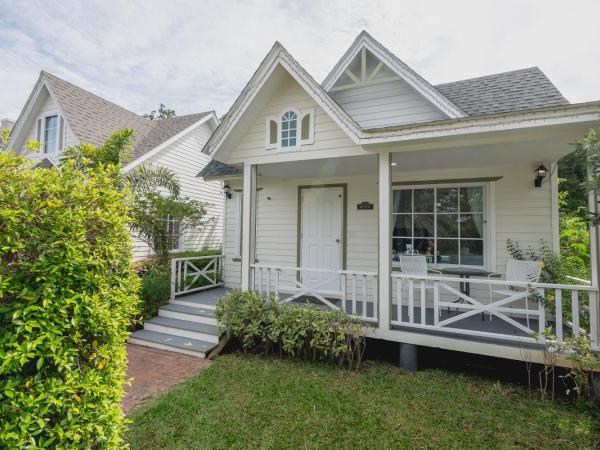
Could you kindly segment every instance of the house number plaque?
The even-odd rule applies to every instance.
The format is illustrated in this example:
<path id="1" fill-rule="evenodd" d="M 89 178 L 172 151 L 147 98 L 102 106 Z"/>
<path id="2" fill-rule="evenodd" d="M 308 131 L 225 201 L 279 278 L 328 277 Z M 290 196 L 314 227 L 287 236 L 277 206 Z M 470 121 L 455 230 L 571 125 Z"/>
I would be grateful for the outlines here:
<path id="1" fill-rule="evenodd" d="M 374 208 L 374 204 L 367 201 L 363 201 L 363 202 L 357 204 L 357 210 L 373 210 Z"/>

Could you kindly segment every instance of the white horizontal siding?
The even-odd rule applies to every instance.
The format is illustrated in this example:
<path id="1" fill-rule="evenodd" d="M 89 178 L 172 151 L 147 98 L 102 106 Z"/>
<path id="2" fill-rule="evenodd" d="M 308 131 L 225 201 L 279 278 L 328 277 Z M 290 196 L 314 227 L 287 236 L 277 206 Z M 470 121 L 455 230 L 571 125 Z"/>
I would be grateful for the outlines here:
<path id="1" fill-rule="evenodd" d="M 212 220 L 207 226 L 200 230 L 190 230 L 184 234 L 181 250 L 196 250 L 204 248 L 221 247 L 223 237 L 222 226 L 223 204 L 222 183 L 218 181 L 207 182 L 196 176 L 205 165 L 210 161 L 210 157 L 200 152 L 212 132 L 207 124 L 203 124 L 175 142 L 145 163 L 147 165 L 166 167 L 175 173 L 181 185 L 181 196 L 209 203 L 208 215 Z M 148 256 L 150 251 L 145 243 L 137 241 L 135 247 L 135 254 L 136 258 Z"/>
<path id="2" fill-rule="evenodd" d="M 506 246 L 507 237 L 516 240 L 526 249 L 529 245 L 537 249 L 542 238 L 548 245 L 552 246 L 551 196 L 549 182 L 541 188 L 534 188 L 532 172 L 528 166 L 503 166 L 492 168 L 399 172 L 393 173 L 393 181 L 402 182 L 478 178 L 485 177 L 503 177 L 494 183 L 494 204 L 486 206 L 495 214 L 495 235 L 489 238 L 488 252 L 495 253 L 495 259 L 489 267 L 503 273 L 509 256 Z M 323 179 L 299 179 L 267 180 L 258 178 L 259 191 L 257 206 L 257 258 L 260 264 L 296 267 L 298 185 L 323 184 Z M 329 178 L 326 183 L 348 183 L 348 192 L 346 266 L 348 270 L 377 271 L 378 241 L 377 211 L 378 205 L 377 174 Z M 231 260 L 239 255 L 235 254 L 237 210 L 234 202 L 228 200 L 225 231 L 225 279 L 230 287 L 239 287 L 240 264 Z M 376 205 L 373 210 L 357 210 L 356 205 L 365 200 Z M 488 295 L 484 292 L 472 292 L 483 296 Z"/>
<path id="3" fill-rule="evenodd" d="M 266 121 L 268 117 L 277 116 L 287 107 L 292 107 L 302 110 L 315 107 L 315 139 L 313 144 L 301 145 L 299 152 L 316 150 L 346 148 L 353 148 L 357 147 L 342 129 L 316 103 L 303 89 L 299 84 L 288 75 L 286 80 L 266 105 L 260 114 L 257 114 L 253 123 L 245 133 L 243 138 L 232 151 L 229 159 L 233 161 L 242 160 L 246 158 L 286 152 L 286 150 L 266 149 L 265 143 L 266 139 Z"/>
<path id="4" fill-rule="evenodd" d="M 441 112 L 428 102 L 403 80 L 396 80 L 388 82 L 363 86 L 331 92 L 333 99 L 360 125 L 365 128 L 371 128 L 412 123 L 424 122 L 446 118 Z"/>

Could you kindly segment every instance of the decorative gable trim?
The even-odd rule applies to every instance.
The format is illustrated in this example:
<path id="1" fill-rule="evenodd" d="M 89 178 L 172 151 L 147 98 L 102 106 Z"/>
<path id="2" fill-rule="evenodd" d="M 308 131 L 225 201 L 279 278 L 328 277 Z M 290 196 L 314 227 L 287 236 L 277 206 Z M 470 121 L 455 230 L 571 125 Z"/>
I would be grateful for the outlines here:
<path id="1" fill-rule="evenodd" d="M 429 102 L 450 118 L 456 118 L 467 117 L 465 113 L 407 65 L 365 31 L 362 31 L 322 83 L 324 89 L 328 91 L 335 90 L 334 85 L 342 75 L 348 74 L 347 67 L 361 51 L 363 60 L 361 78 L 357 80 L 357 85 L 374 84 L 373 78 L 382 67 L 377 65 L 375 72 L 369 76 L 364 73 L 366 65 L 364 61 L 366 57 L 365 49 L 369 51 L 379 59 L 381 63 L 385 64 Z M 379 79 L 375 82 L 393 81 Z"/>

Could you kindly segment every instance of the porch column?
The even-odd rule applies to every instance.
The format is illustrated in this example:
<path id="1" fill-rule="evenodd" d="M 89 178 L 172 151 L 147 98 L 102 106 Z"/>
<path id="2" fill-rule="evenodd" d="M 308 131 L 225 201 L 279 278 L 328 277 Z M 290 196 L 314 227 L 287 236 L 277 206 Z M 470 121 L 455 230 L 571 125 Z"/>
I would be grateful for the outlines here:
<path id="1" fill-rule="evenodd" d="M 591 285 L 598 288 L 600 280 L 600 234 L 599 225 L 589 227 L 590 241 Z M 590 337 L 593 347 L 600 347 L 600 311 L 599 304 L 600 300 L 597 293 L 590 293 Z M 590 191 L 588 195 L 588 201 L 589 211 L 596 215 L 600 213 L 599 203 L 600 199 L 598 193 L 594 191 Z M 593 174 L 589 168 L 588 179 L 593 180 Z"/>
<path id="2" fill-rule="evenodd" d="M 379 289 L 378 294 L 379 328 L 383 330 L 389 330 L 390 326 L 391 296 L 391 199 L 391 152 L 383 152 L 379 154 L 379 198 L 379 245 L 378 252 L 379 256 L 378 273 Z"/>
<path id="3" fill-rule="evenodd" d="M 243 176 L 242 211 L 241 267 L 241 290 L 248 290 L 252 287 L 250 278 L 251 272 L 250 265 L 254 263 L 255 257 L 255 243 L 256 233 L 255 222 L 256 216 L 255 212 L 256 202 L 256 182 L 257 166 L 245 163 Z"/>

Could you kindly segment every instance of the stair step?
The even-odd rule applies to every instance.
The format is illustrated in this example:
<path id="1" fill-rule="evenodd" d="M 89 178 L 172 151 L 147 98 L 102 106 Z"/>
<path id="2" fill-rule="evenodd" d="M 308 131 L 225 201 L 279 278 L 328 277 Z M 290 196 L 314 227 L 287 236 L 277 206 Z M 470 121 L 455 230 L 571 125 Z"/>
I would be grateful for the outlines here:
<path id="1" fill-rule="evenodd" d="M 144 329 L 151 331 L 162 333 L 169 334 L 186 338 L 209 342 L 218 343 L 222 332 L 218 326 L 211 324 L 171 318 L 162 316 L 158 316 L 149 320 L 144 323 Z"/>
<path id="2" fill-rule="evenodd" d="M 159 316 L 163 317 L 213 325 L 217 325 L 217 321 L 213 310 L 200 307 L 175 304 L 170 303 L 159 308 Z"/>
<path id="3" fill-rule="evenodd" d="M 129 343 L 156 348 L 181 353 L 202 358 L 206 358 L 207 354 L 218 345 L 214 343 L 193 339 L 145 330 L 139 330 L 132 333 L 129 338 Z"/>

